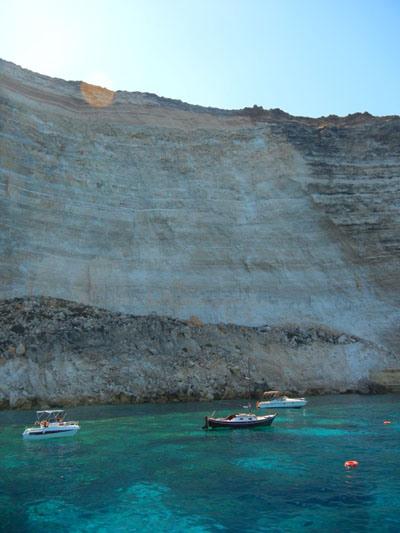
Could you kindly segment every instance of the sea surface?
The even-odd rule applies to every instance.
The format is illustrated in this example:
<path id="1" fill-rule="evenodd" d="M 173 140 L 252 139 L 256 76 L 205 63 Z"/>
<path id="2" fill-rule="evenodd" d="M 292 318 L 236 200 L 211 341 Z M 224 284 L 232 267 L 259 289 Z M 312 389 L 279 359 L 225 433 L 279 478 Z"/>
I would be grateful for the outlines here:
<path id="1" fill-rule="evenodd" d="M 281 410 L 271 427 L 241 430 L 202 430 L 204 416 L 215 411 L 219 417 L 242 409 L 243 401 L 155 405 L 99 406 L 76 408 L 69 411 L 70 418 L 80 420 L 81 430 L 75 437 L 33 442 L 23 441 L 21 434 L 25 426 L 31 424 L 35 416 L 33 412 L 0 411 L 0 530 L 10 532 L 163 532 L 249 531 L 286 532 L 306 531 L 311 532 L 400 532 L 400 395 L 369 396 L 347 395 L 309 397 L 309 406 L 300 410 Z M 345 460 L 358 460 L 357 469 L 345 470 Z"/>

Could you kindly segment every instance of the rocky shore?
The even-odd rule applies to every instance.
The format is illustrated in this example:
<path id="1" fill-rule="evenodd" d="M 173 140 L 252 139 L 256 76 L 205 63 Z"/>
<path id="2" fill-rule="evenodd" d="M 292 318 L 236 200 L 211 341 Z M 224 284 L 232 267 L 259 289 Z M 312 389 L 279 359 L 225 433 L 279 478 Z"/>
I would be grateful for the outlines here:
<path id="1" fill-rule="evenodd" d="M 196 316 L 186 321 L 160 316 L 132 316 L 62 300 L 43 297 L 7 300 L 0 302 L 0 408 L 28 408 L 100 403 L 152 402 L 220 399 L 246 396 L 248 367 L 250 372 L 252 394 L 257 398 L 264 389 L 276 388 L 309 394 L 355 391 L 362 392 L 379 392 L 391 389 L 370 380 L 370 374 L 400 365 L 395 355 L 360 338 L 319 326 L 303 328 L 297 325 L 250 327 L 227 324 L 203 324 Z"/>

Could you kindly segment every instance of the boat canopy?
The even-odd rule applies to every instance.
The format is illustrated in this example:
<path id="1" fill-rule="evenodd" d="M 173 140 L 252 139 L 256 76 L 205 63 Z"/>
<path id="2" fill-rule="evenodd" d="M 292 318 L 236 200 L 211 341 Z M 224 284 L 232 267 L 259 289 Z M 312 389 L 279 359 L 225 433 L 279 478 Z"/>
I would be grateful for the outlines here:
<path id="1" fill-rule="evenodd" d="M 37 418 L 39 421 L 44 420 L 49 420 L 59 418 L 64 418 L 65 414 L 65 412 L 66 411 L 58 409 L 60 410 L 48 410 L 36 411 Z"/>
<path id="2" fill-rule="evenodd" d="M 284 395 L 284 393 L 280 391 L 267 391 L 263 393 L 263 397 L 270 400 L 275 399 L 282 398 Z"/>

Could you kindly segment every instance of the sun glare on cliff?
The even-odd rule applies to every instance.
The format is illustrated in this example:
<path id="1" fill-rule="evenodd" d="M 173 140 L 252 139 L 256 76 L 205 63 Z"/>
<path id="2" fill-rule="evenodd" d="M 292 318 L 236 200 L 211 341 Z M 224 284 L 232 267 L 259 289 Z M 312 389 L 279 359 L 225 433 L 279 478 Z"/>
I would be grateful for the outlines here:
<path id="1" fill-rule="evenodd" d="M 85 76 L 85 81 L 81 81 L 80 88 L 83 97 L 88 104 L 93 107 L 107 107 L 112 104 L 114 97 L 113 83 L 107 75 L 102 72 L 92 72 Z"/>
<path id="2" fill-rule="evenodd" d="M 103 87 L 102 87 L 85 82 L 81 82 L 80 87 L 81 92 L 83 97 L 88 104 L 93 107 L 107 107 L 111 105 L 113 101 L 115 92 L 111 90 Z"/>

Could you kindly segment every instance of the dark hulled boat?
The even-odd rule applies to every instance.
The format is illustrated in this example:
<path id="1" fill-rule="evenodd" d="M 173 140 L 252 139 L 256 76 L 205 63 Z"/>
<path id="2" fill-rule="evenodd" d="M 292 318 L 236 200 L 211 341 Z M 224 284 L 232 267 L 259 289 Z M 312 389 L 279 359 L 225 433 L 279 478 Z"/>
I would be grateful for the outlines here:
<path id="1" fill-rule="evenodd" d="M 271 425 L 277 415 L 275 414 L 260 416 L 256 416 L 255 414 L 247 413 L 241 413 L 237 414 L 232 414 L 226 417 L 218 418 L 205 416 L 205 422 L 204 429 L 215 428 L 228 428 L 232 429 L 249 428 L 267 426 Z"/>

